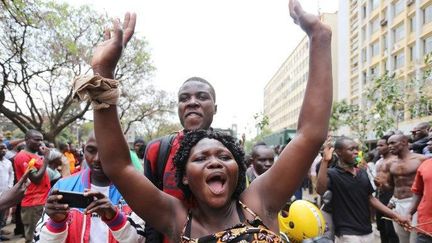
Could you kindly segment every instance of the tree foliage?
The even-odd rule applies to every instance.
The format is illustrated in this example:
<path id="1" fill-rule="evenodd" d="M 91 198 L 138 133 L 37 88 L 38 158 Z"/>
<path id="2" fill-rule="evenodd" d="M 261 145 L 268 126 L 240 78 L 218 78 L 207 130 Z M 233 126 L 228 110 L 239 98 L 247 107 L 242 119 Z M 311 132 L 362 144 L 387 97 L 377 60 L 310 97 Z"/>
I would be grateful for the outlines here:
<path id="1" fill-rule="evenodd" d="M 64 128 L 81 119 L 90 108 L 89 104 L 80 104 L 72 100 L 72 93 L 71 80 L 78 75 L 91 74 L 91 69 L 89 64 L 93 47 L 102 40 L 103 27 L 110 22 L 107 15 L 99 13 L 87 6 L 75 7 L 55 1 L 3 0 L 0 3 L 0 70 L 1 76 L 0 99 L 0 112 L 10 120 L 23 132 L 29 129 L 36 129 L 42 132 L 47 140 L 53 141 Z M 162 114 L 172 109 L 174 102 L 167 98 L 167 94 L 154 88 L 148 80 L 154 68 L 151 64 L 146 41 L 142 38 L 134 37 L 129 44 L 123 56 L 115 73 L 117 79 L 121 80 L 123 90 L 119 106 L 119 113 L 126 133 L 132 123 L 143 120 L 143 118 L 158 113 Z"/>

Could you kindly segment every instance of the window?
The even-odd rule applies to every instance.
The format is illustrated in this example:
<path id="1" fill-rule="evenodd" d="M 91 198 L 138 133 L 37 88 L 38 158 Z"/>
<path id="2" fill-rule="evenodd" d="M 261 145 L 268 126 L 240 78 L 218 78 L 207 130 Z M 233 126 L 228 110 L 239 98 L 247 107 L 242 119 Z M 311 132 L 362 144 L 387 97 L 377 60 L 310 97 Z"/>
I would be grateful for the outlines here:
<path id="1" fill-rule="evenodd" d="M 371 45 L 371 56 L 374 57 L 378 55 L 379 55 L 379 42 L 377 41 L 375 42 Z"/>
<path id="2" fill-rule="evenodd" d="M 394 5 L 394 16 L 396 16 L 401 13 L 404 9 L 405 8 L 404 3 L 406 1 L 400 0 L 399 0 L 395 2 Z"/>
<path id="3" fill-rule="evenodd" d="M 364 26 L 362 29 L 361 35 L 362 41 L 365 41 L 366 39 L 366 30 Z"/>
<path id="4" fill-rule="evenodd" d="M 385 34 L 382 38 L 382 45 L 383 47 L 382 48 L 384 51 L 387 50 L 387 37 Z"/>
<path id="5" fill-rule="evenodd" d="M 363 63 L 366 62 L 367 58 L 367 55 L 366 48 L 364 48 L 362 49 L 361 58 Z"/>
<path id="6" fill-rule="evenodd" d="M 415 44 L 409 47 L 410 61 L 413 61 L 417 59 L 416 51 L 416 47 Z"/>
<path id="7" fill-rule="evenodd" d="M 378 8 L 380 1 L 378 0 L 372 0 L 370 1 L 371 7 L 371 11 L 376 10 L 374 9 Z"/>
<path id="8" fill-rule="evenodd" d="M 415 32 L 416 28 L 416 24 L 415 15 L 413 17 L 412 15 L 409 19 L 409 23 L 410 29 L 409 31 L 411 32 Z"/>
<path id="9" fill-rule="evenodd" d="M 424 53 L 427 54 L 431 52 L 432 52 L 432 36 L 429 37 L 424 40 Z"/>
<path id="10" fill-rule="evenodd" d="M 378 75 L 378 70 L 377 66 L 373 66 L 375 67 L 371 67 L 370 70 L 370 78 L 373 79 Z"/>
<path id="11" fill-rule="evenodd" d="M 372 20 L 371 27 L 371 31 L 370 33 L 372 34 L 379 30 L 380 24 L 378 18 L 374 18 L 376 19 Z"/>
<path id="12" fill-rule="evenodd" d="M 367 82 L 367 74 L 364 70 L 362 73 L 362 78 L 363 84 L 366 84 Z"/>
<path id="13" fill-rule="evenodd" d="M 424 24 L 430 23 L 432 20 L 432 5 L 430 5 L 423 10 L 424 16 Z"/>
<path id="14" fill-rule="evenodd" d="M 394 34 L 394 41 L 397 42 L 404 38 L 405 33 L 403 24 L 402 24 L 398 26 L 393 30 Z"/>
<path id="15" fill-rule="evenodd" d="M 398 53 L 398 54 L 394 56 L 395 68 L 397 69 L 402 67 L 405 63 L 405 58 L 403 52 L 402 52 Z"/>
<path id="16" fill-rule="evenodd" d="M 366 7 L 364 4 L 362 7 L 362 18 L 365 19 L 367 15 L 366 8 Z"/>

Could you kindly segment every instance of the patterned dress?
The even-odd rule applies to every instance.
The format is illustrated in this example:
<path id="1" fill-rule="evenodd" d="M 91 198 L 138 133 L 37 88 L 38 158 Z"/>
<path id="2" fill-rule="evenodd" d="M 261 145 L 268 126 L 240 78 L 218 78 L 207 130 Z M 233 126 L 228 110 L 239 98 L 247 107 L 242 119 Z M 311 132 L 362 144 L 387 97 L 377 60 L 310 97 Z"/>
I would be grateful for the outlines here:
<path id="1" fill-rule="evenodd" d="M 241 221 L 246 223 L 240 223 L 234 226 L 220 232 L 194 239 L 190 237 L 191 229 L 192 215 L 190 211 L 189 213 L 186 224 L 183 230 L 181 238 L 181 243 L 211 243 L 234 242 L 245 243 L 249 242 L 254 243 L 262 243 L 267 242 L 274 243 L 278 243 L 282 242 L 280 236 L 271 231 L 265 226 L 260 218 L 250 209 L 240 201 L 239 201 L 237 205 L 237 211 L 239 215 Z M 253 221 L 246 220 L 243 214 L 242 207 L 254 217 Z"/>

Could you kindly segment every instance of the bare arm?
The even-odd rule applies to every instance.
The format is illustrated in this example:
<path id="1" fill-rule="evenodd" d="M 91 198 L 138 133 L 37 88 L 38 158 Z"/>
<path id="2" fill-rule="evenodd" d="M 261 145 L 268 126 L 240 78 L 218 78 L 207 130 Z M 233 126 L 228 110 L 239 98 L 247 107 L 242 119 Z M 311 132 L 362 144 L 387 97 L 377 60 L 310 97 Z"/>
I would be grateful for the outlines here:
<path id="1" fill-rule="evenodd" d="M 297 135 L 286 147 L 275 164 L 269 170 L 254 181 L 245 193 L 246 199 L 252 193 L 249 205 L 264 214 L 268 213 L 272 214 L 278 212 L 298 187 L 305 176 L 318 152 L 320 147 L 326 139 L 332 101 L 331 43 L 331 30 L 320 21 L 318 17 L 304 12 L 299 3 L 295 0 L 291 0 L 289 5 L 291 16 L 298 25 L 305 31 L 309 38 L 310 44 L 309 75 L 304 98 L 298 121 Z M 260 197 L 260 202 L 254 202 L 257 196 Z"/>
<path id="2" fill-rule="evenodd" d="M 38 170 L 34 172 L 30 172 L 28 176 L 28 177 L 32 183 L 37 184 L 39 184 L 41 181 L 44 175 L 45 175 L 46 169 L 48 165 L 48 161 L 45 157 L 43 161 L 43 166 Z"/>
<path id="3" fill-rule="evenodd" d="M 411 206 L 409 211 L 409 215 L 411 216 L 417 212 L 418 205 L 419 205 L 421 200 L 423 196 L 424 195 L 419 195 L 414 193 L 412 199 Z"/>
<path id="4" fill-rule="evenodd" d="M 369 197 L 369 203 L 377 210 L 381 212 L 387 216 L 388 217 L 396 221 L 400 224 L 409 224 L 409 222 L 407 219 L 396 213 L 383 204 L 375 197 L 371 195 Z"/>
<path id="5" fill-rule="evenodd" d="M 99 149 L 98 149 L 104 171 L 116 186 L 133 210 L 143 219 L 158 230 L 170 236 L 177 234 L 180 229 L 176 226 L 180 220 L 175 220 L 178 218 L 186 220 L 186 211 L 182 206 L 180 201 L 160 191 L 142 174 L 137 172 L 131 163 L 130 158 L 129 149 L 122 131 L 117 112 L 117 105 L 112 105 L 108 108 L 94 111 L 95 134 Z M 135 26 L 136 16 L 132 15 L 126 14 L 124 24 L 124 34 L 118 21 L 114 22 L 113 38 L 108 30 L 105 32 L 104 37 L 105 41 L 99 45 L 94 52 L 92 63 L 93 71 L 103 77 L 112 79 L 114 71 L 123 49 L 132 36 L 134 31 Z"/>
<path id="6" fill-rule="evenodd" d="M 12 207 L 12 206 L 17 204 L 21 201 L 24 196 L 25 191 L 29 183 L 27 180 L 29 173 L 29 171 L 27 171 L 15 185 L 10 189 L 0 194 L 0 210 L 3 210 Z"/>
<path id="7" fill-rule="evenodd" d="M 323 195 L 328 188 L 328 173 L 327 175 L 328 169 L 328 161 L 326 161 L 322 160 L 318 174 L 317 181 L 317 186 L 316 190 L 318 194 Z"/>

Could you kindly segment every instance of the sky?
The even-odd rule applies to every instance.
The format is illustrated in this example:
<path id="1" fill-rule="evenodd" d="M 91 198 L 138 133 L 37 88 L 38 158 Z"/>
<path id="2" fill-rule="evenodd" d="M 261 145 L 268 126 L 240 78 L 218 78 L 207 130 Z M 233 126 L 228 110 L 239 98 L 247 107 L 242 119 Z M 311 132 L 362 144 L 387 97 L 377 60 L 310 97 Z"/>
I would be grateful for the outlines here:
<path id="1" fill-rule="evenodd" d="M 70 4 L 77 5 L 85 4 L 92 5 L 97 11 L 106 12 L 111 16 L 122 19 L 126 11 L 137 13 L 136 35 L 145 37 L 149 44 L 152 62 L 157 69 L 151 79 L 154 85 L 169 92 L 176 98 L 176 93 L 183 81 L 194 76 L 202 77 L 212 83 L 216 91 L 216 102 L 218 106 L 218 111 L 211 126 L 221 128 L 231 128 L 232 124 L 237 124 L 239 135 L 245 133 L 249 136 L 256 136 L 256 130 L 253 115 L 263 111 L 263 95 L 265 86 L 293 50 L 304 35 L 300 28 L 294 24 L 289 15 L 288 6 L 288 0 L 137 0 L 124 0 L 120 1 L 108 0 L 67 0 Z M 302 0 L 301 3 L 306 10 L 312 13 L 325 12 L 336 12 L 338 7 L 338 0 Z"/>

